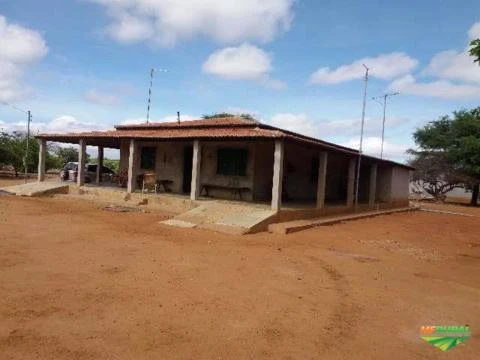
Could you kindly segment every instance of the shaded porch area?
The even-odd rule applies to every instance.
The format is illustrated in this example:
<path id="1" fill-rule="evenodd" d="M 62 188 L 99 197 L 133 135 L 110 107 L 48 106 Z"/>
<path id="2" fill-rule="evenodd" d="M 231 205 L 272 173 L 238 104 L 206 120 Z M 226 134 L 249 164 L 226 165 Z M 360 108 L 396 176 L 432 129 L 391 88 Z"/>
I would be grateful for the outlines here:
<path id="1" fill-rule="evenodd" d="M 76 184 L 80 187 L 85 185 L 86 146 L 96 146 L 98 154 L 95 181 L 88 182 L 87 187 L 97 186 L 116 189 L 128 194 L 136 193 L 174 195 L 193 201 L 212 199 L 232 200 L 270 207 L 275 213 L 304 213 L 306 217 L 335 211 L 346 212 L 391 203 L 393 167 L 372 158 L 362 156 L 360 171 L 357 180 L 358 154 L 348 149 L 343 151 L 337 148 L 291 139 L 196 139 L 107 138 L 96 136 L 73 138 L 67 136 L 54 141 L 71 142 L 78 140 L 79 157 Z M 103 165 L 104 152 L 106 148 L 118 149 L 120 154 L 118 175 L 110 182 L 105 182 L 100 171 Z M 43 182 L 47 138 L 41 138 L 38 180 Z M 355 202 L 355 187 L 358 180 L 358 202 Z"/>

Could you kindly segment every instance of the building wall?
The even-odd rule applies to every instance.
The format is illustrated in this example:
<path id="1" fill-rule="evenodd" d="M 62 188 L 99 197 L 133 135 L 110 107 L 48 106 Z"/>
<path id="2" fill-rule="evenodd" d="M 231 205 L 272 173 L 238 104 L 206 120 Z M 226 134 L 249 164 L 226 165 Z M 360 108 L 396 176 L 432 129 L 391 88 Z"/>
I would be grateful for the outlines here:
<path id="1" fill-rule="evenodd" d="M 358 193 L 358 197 L 359 203 L 368 203 L 369 199 L 370 186 L 371 164 L 369 163 L 364 163 L 363 160 L 360 169 L 360 177 Z"/>
<path id="2" fill-rule="evenodd" d="M 173 193 L 183 193 L 183 172 L 184 150 L 186 146 L 192 146 L 194 142 L 139 142 L 137 147 L 138 155 L 137 167 L 136 170 L 138 175 L 153 170 L 143 169 L 141 167 L 140 156 L 142 147 L 156 147 L 155 171 L 157 180 L 172 180 L 171 189 Z"/>
<path id="3" fill-rule="evenodd" d="M 325 203 L 329 204 L 344 204 L 347 198 L 348 174 L 349 158 L 341 154 L 328 152 L 327 164 Z"/>
<path id="4" fill-rule="evenodd" d="M 252 141 L 248 142 L 236 141 L 202 141 L 201 171 L 200 183 L 226 186 L 231 185 L 249 188 L 251 190 L 244 193 L 243 200 L 271 201 L 273 166 L 274 145 L 273 141 Z M 312 202 L 316 201 L 317 179 L 312 178 L 312 163 L 314 158 L 318 156 L 318 150 L 294 144 L 285 145 L 284 170 L 284 183 L 289 200 L 303 202 Z M 152 146 L 157 148 L 155 167 L 155 172 L 158 180 L 169 180 L 173 181 L 171 188 L 174 193 L 183 193 L 184 159 L 184 151 L 186 146 L 193 146 L 193 141 L 171 142 L 137 142 L 137 152 L 136 173 L 140 174 L 148 170 L 140 169 L 140 154 L 142 146 Z M 380 203 L 403 203 L 408 200 L 409 186 L 409 170 L 395 166 L 379 165 L 377 172 L 376 201 Z M 326 202 L 332 204 L 343 204 L 346 198 L 347 179 L 349 158 L 341 154 L 329 152 L 327 165 L 326 194 Z M 217 174 L 217 150 L 222 147 L 233 148 L 246 148 L 248 153 L 246 176 L 229 176 Z M 362 202 L 366 202 L 368 197 L 370 166 L 366 164 L 361 170 L 359 197 Z M 129 140 L 122 140 L 120 148 L 120 171 L 128 171 Z M 232 199 L 233 195 L 229 190 L 211 189 L 210 196 L 217 198 Z"/>
<path id="5" fill-rule="evenodd" d="M 249 188 L 251 190 L 243 193 L 243 200 L 263 200 L 268 201 L 271 197 L 271 187 L 273 171 L 273 142 L 269 141 L 248 142 L 236 141 L 227 141 L 221 142 L 201 141 L 202 149 L 200 179 L 200 184 L 206 184 L 226 186 L 237 186 Z M 140 168 L 140 154 L 143 146 L 157 147 L 155 169 L 157 180 L 173 180 L 171 187 L 173 193 L 183 193 L 184 161 L 184 155 L 185 147 L 192 146 L 194 142 L 137 142 L 137 152 L 136 173 L 140 174 L 150 170 Z M 248 153 L 246 176 L 230 176 L 217 174 L 217 152 L 219 148 L 246 148 Z M 120 149 L 120 171 L 128 171 L 129 141 L 122 141 Z M 230 190 L 211 189 L 209 195 L 216 198 L 233 199 L 233 194 Z"/>
<path id="6" fill-rule="evenodd" d="M 383 166 L 379 165 L 377 171 L 376 197 L 376 202 L 384 203 L 391 202 L 392 175 L 392 167 L 388 166 Z"/>
<path id="7" fill-rule="evenodd" d="M 313 177 L 312 171 L 312 167 L 315 157 L 318 162 L 319 152 L 317 149 L 313 149 L 293 143 L 286 143 L 284 151 L 285 151 L 285 160 L 283 173 L 284 183 L 284 197 L 291 201 L 311 202 L 315 202 L 317 190 L 317 177 Z"/>
<path id="8" fill-rule="evenodd" d="M 119 170 L 120 172 L 124 172 L 128 171 L 128 167 L 129 149 L 129 141 L 127 140 L 123 140 L 122 138 L 120 146 L 120 157 Z"/>
<path id="9" fill-rule="evenodd" d="M 227 142 L 202 142 L 202 155 L 200 177 L 201 184 L 205 184 L 225 186 L 232 186 L 245 187 L 251 190 L 242 194 L 244 200 L 253 200 L 254 189 L 256 144 L 253 142 L 229 141 Z M 217 151 L 221 148 L 230 148 L 247 149 L 248 153 L 246 172 L 246 176 L 234 176 L 217 174 Z M 216 189 L 211 189 L 208 194 L 213 197 L 228 199 L 234 198 L 232 192 L 228 190 Z M 272 158 L 273 161 L 273 153 Z"/>
<path id="10" fill-rule="evenodd" d="M 391 188 L 391 202 L 399 202 L 403 201 L 408 200 L 409 194 L 409 187 L 410 171 L 407 169 L 399 167 L 392 167 Z"/>
<path id="11" fill-rule="evenodd" d="M 254 184 L 253 197 L 255 201 L 271 201 L 272 193 L 273 168 L 274 154 L 274 144 L 273 140 L 268 142 L 255 142 L 255 154 L 254 177 Z"/>

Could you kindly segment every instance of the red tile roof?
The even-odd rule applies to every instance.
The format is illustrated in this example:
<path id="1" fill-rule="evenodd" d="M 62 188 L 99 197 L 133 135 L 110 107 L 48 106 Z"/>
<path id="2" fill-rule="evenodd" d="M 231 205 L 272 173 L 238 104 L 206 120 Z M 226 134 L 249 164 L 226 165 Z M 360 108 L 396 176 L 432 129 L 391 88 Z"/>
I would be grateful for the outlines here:
<path id="1" fill-rule="evenodd" d="M 134 124 L 129 124 L 117 125 L 114 127 L 118 130 L 149 129 L 182 128 L 196 128 L 219 127 L 251 127 L 259 124 L 254 120 L 247 119 L 235 116 L 233 117 L 215 118 L 183 121 L 179 122 L 165 122 Z"/>
<path id="2" fill-rule="evenodd" d="M 225 118 L 217 118 L 174 122 L 116 125 L 114 130 L 59 134 L 38 134 L 36 138 L 60 142 L 75 143 L 84 137 L 89 145 L 101 145 L 107 147 L 120 147 L 120 139 L 141 139 L 146 140 L 157 139 L 166 140 L 171 139 L 175 140 L 186 139 L 268 139 L 283 138 L 318 146 L 328 149 L 358 156 L 358 150 L 353 149 L 306 136 L 240 117 L 227 117 Z M 386 160 L 382 160 L 382 162 L 395 164 L 401 166 L 406 166 Z M 376 159 L 369 156 L 365 158 Z"/>

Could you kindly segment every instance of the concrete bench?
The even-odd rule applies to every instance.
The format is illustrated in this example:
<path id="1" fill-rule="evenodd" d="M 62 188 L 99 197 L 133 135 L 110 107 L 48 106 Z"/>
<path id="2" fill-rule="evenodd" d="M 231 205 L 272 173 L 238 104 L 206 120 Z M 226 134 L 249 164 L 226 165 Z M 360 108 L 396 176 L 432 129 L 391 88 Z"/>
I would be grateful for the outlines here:
<path id="1" fill-rule="evenodd" d="M 209 191 L 213 189 L 224 190 L 230 191 L 233 195 L 234 200 L 235 199 L 242 200 L 242 192 L 246 192 L 251 190 L 247 187 L 239 186 L 226 185 L 208 184 L 202 184 L 201 188 L 200 195 L 204 192 L 205 192 L 205 196 L 209 197 Z"/>

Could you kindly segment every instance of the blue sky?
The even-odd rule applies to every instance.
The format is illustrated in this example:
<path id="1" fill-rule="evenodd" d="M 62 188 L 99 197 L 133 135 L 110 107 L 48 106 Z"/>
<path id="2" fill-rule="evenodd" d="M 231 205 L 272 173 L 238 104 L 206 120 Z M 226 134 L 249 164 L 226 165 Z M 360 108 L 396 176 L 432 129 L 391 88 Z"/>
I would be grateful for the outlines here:
<path id="1" fill-rule="evenodd" d="M 168 69 L 166 73 L 157 73 L 153 91 L 151 119 L 159 121 L 171 119 L 180 110 L 184 119 L 196 118 L 206 113 L 224 111 L 252 113 L 261 121 L 350 146 L 358 144 L 363 86 L 361 62 L 371 67 L 366 125 L 365 151 L 374 155 L 379 154 L 382 107 L 370 99 L 386 92 L 399 92 L 388 105 L 385 156 L 403 161 L 405 149 L 412 146 L 411 133 L 417 127 L 444 114 L 463 108 L 478 106 L 480 99 L 480 70 L 465 53 L 469 39 L 480 36 L 480 2 L 467 0 L 388 1 L 232 0 L 177 0 L 86 0 L 72 1 L 50 0 L 0 0 L 0 100 L 33 111 L 33 131 L 58 132 L 109 128 L 115 124 L 145 120 L 149 67 Z M 24 114 L 8 106 L 0 106 L 0 127 L 11 130 L 24 128 Z"/>

